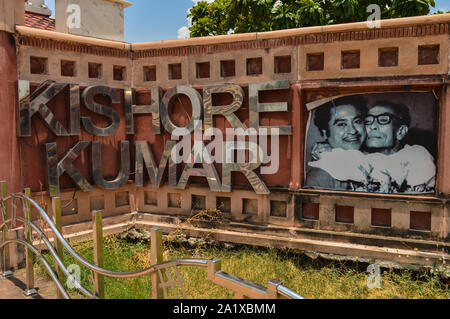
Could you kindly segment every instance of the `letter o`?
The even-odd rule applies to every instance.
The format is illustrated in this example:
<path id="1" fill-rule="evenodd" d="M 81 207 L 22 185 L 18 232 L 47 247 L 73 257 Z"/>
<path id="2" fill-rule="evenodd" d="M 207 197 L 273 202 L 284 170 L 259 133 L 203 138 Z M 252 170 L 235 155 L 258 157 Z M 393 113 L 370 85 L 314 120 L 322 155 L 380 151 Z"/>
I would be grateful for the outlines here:
<path id="1" fill-rule="evenodd" d="M 172 98 L 179 94 L 184 94 L 190 99 L 192 107 L 192 117 L 190 123 L 185 127 L 183 127 L 193 133 L 194 127 L 194 123 L 201 120 L 202 112 L 202 98 L 200 94 L 194 89 L 190 87 L 184 86 L 177 86 L 172 88 L 166 92 L 162 100 L 161 117 L 162 123 L 166 130 L 170 133 L 177 129 L 183 129 L 176 126 L 171 120 L 169 116 L 169 104 Z"/>

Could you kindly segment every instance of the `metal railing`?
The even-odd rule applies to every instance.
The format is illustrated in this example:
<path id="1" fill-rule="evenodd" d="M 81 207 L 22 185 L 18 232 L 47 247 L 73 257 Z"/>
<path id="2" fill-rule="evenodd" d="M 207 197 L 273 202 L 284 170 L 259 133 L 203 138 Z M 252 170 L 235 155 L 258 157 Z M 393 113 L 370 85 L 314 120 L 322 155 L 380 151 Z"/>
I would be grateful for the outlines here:
<path id="1" fill-rule="evenodd" d="M 92 211 L 94 252 L 94 264 L 88 261 L 76 252 L 62 235 L 61 210 L 60 197 L 52 198 L 53 221 L 41 206 L 31 198 L 31 189 L 25 189 L 24 193 L 7 195 L 6 182 L 0 182 L 0 205 L 2 213 L 0 252 L 1 275 L 4 279 L 13 275 L 9 265 L 10 258 L 9 249 L 12 244 L 24 246 L 26 250 L 26 288 L 24 292 L 25 296 L 31 296 L 37 293 L 34 284 L 34 262 L 35 256 L 41 262 L 55 284 L 57 289 L 57 298 L 71 299 L 63 283 L 66 278 L 86 297 L 94 299 L 105 299 L 104 277 L 119 278 L 135 278 L 145 276 L 151 276 L 152 286 L 152 299 L 169 298 L 168 290 L 172 290 L 172 297 L 179 298 L 177 291 L 181 291 L 182 299 L 187 297 L 184 288 L 184 282 L 177 267 L 186 266 L 202 267 L 207 269 L 206 280 L 235 292 L 234 298 L 275 299 L 282 297 L 292 299 L 303 299 L 305 298 L 281 284 L 280 280 L 270 280 L 267 287 L 262 286 L 225 272 L 221 270 L 221 260 L 214 258 L 209 260 L 203 259 L 178 259 L 163 261 L 162 229 L 158 228 L 151 228 L 151 267 L 142 270 L 131 272 L 117 272 L 109 270 L 103 268 L 103 240 L 102 211 Z M 69 271 L 63 261 L 63 255 L 64 249 L 83 266 L 94 273 L 93 283 L 94 291 L 92 292 L 85 288 Z M 49 227 L 53 234 L 55 248 L 45 233 L 32 220 L 31 212 L 33 207 L 38 212 L 39 216 Z M 55 261 L 55 271 L 50 265 L 39 249 L 33 245 L 33 232 L 37 235 Z M 15 225 L 17 221 L 23 222 L 25 240 L 8 238 L 9 229 L 8 225 Z M 17 201 L 22 201 L 23 217 L 17 216 Z M 9 200 L 13 201 L 13 214 L 9 217 L 8 204 Z M 174 270 L 175 275 L 172 279 L 171 270 Z"/>

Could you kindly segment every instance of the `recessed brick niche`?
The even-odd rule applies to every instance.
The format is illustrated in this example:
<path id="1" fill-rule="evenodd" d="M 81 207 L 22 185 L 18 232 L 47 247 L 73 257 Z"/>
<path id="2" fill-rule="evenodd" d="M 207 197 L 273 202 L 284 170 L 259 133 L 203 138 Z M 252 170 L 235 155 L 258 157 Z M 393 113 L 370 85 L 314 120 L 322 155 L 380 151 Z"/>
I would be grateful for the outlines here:
<path id="1" fill-rule="evenodd" d="M 431 213 L 429 212 L 411 211 L 410 214 L 410 229 L 415 230 L 430 231 L 431 229 Z"/>
<path id="2" fill-rule="evenodd" d="M 191 209 L 197 211 L 205 210 L 206 208 L 206 196 L 198 195 L 192 195 L 191 202 Z"/>
<path id="3" fill-rule="evenodd" d="M 230 77 L 235 76 L 236 72 L 235 71 L 235 60 L 224 60 L 220 62 L 221 68 L 221 77 Z"/>
<path id="4" fill-rule="evenodd" d="M 157 192 L 155 191 L 145 191 L 144 196 L 145 205 L 156 206 L 158 205 L 157 194 Z"/>
<path id="5" fill-rule="evenodd" d="M 225 213 L 231 213 L 231 198 L 229 197 L 217 197 L 216 200 L 216 207 L 220 212 Z"/>
<path id="6" fill-rule="evenodd" d="M 88 74 L 89 78 L 93 78 L 100 79 L 102 78 L 102 64 L 96 63 L 88 63 Z"/>
<path id="7" fill-rule="evenodd" d="M 360 51 L 358 50 L 354 50 L 350 51 L 342 51 L 341 68 L 344 69 L 356 69 L 360 68 Z"/>
<path id="8" fill-rule="evenodd" d="M 287 202 L 285 201 L 279 201 L 271 200 L 270 203 L 270 216 L 279 217 L 287 217 Z"/>
<path id="9" fill-rule="evenodd" d="M 196 78 L 209 78 L 210 76 L 210 62 L 203 62 L 199 63 L 196 63 Z"/>
<path id="10" fill-rule="evenodd" d="M 76 65 L 74 61 L 61 60 L 61 76 L 73 77 L 76 76 Z"/>
<path id="11" fill-rule="evenodd" d="M 390 227 L 391 227 L 391 209 L 386 209 L 372 208 L 371 213 L 371 223 L 373 226 Z"/>
<path id="12" fill-rule="evenodd" d="M 302 203 L 302 218 L 305 219 L 315 220 L 319 220 L 319 207 L 320 209 L 319 203 Z"/>
<path id="13" fill-rule="evenodd" d="M 152 81 L 156 81 L 156 65 L 153 65 L 149 66 L 144 66 L 143 69 L 143 80 L 146 82 Z"/>
<path id="14" fill-rule="evenodd" d="M 336 205 L 335 209 L 336 217 L 336 222 L 347 223 L 353 223 L 354 221 L 354 207 L 348 206 L 342 206 Z"/>
<path id="15" fill-rule="evenodd" d="M 398 48 L 394 47 L 395 48 L 380 48 L 379 51 L 379 66 L 382 67 L 391 67 L 398 66 L 398 52 L 399 52 Z"/>
<path id="16" fill-rule="evenodd" d="M 168 67 L 168 74 L 169 80 L 173 80 L 182 79 L 182 67 L 181 63 L 177 63 L 175 64 L 169 64 Z"/>
<path id="17" fill-rule="evenodd" d="M 259 75 L 263 73 L 262 71 L 263 67 L 262 62 L 262 58 L 250 58 L 248 59 L 247 60 L 247 75 Z"/>
<path id="18" fill-rule="evenodd" d="M 113 79 L 116 81 L 124 81 L 126 78 L 126 67 L 122 66 L 114 65 L 113 68 Z"/>
<path id="19" fill-rule="evenodd" d="M 30 57 L 30 73 L 33 74 L 39 74 L 43 75 L 48 74 L 48 58 L 42 57 Z"/>
<path id="20" fill-rule="evenodd" d="M 281 73 L 291 73 L 291 56 L 276 56 L 274 59 L 274 73 L 278 74 Z"/>
<path id="21" fill-rule="evenodd" d="M 64 201 L 61 202 L 61 210 L 62 216 L 65 216 L 74 215 L 78 213 L 77 200 L 75 199 L 72 200 Z"/>
<path id="22" fill-rule="evenodd" d="M 318 53 L 311 53 L 307 54 L 307 63 L 306 68 L 307 66 L 307 71 L 320 71 L 324 70 L 324 53 L 322 52 Z"/>
<path id="23" fill-rule="evenodd" d="M 423 46 L 419 46 L 418 49 L 418 64 L 421 65 L 426 65 L 439 64 L 439 57 L 440 45 L 425 45 Z"/>
<path id="24" fill-rule="evenodd" d="M 243 208 L 242 212 L 243 214 L 252 215 L 257 215 L 258 213 L 258 201 L 255 199 L 245 199 L 244 197 L 243 202 Z"/>
<path id="25" fill-rule="evenodd" d="M 115 205 L 116 207 L 120 207 L 129 206 L 130 202 L 129 201 L 129 194 L 126 190 L 125 192 L 117 192 L 115 195 Z"/>
<path id="26" fill-rule="evenodd" d="M 94 196 L 90 197 L 90 211 L 103 210 L 104 208 L 104 195 L 100 195 L 98 196 Z"/>

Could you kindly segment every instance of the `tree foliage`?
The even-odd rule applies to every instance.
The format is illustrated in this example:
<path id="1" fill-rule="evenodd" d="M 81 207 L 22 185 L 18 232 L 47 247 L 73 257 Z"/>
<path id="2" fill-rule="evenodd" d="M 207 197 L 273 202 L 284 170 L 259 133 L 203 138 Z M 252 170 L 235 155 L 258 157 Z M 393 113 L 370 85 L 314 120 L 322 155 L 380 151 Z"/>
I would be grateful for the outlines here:
<path id="1" fill-rule="evenodd" d="M 435 7 L 435 0 L 215 0 L 214 2 L 200 1 L 190 9 L 188 17 L 191 21 L 191 37 L 236 33 L 257 32 L 322 25 L 366 21 L 371 13 L 367 9 L 370 4 L 377 4 L 381 9 L 381 19 L 426 15 L 430 13 L 430 7 Z"/>

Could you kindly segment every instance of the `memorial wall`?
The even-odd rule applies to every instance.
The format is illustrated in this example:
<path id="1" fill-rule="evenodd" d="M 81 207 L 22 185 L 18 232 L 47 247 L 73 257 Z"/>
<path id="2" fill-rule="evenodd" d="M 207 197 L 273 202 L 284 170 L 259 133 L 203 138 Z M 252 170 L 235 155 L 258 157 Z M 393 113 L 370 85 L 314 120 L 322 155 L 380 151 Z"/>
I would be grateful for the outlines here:
<path id="1" fill-rule="evenodd" d="M 268 246 L 287 247 L 325 256 L 352 256 L 403 263 L 431 265 L 448 255 L 450 172 L 448 162 L 450 154 L 449 69 L 449 14 L 382 21 L 380 29 L 369 29 L 366 23 L 358 23 L 249 34 L 132 44 L 17 26 L 14 32 L 1 31 L 2 50 L 0 74 L 4 87 L 0 94 L 0 101 L 3 106 L 0 174 L 16 192 L 30 186 L 35 200 L 50 208 L 50 196 L 60 196 L 63 204 L 63 220 L 67 233 L 81 232 L 90 220 L 92 210 L 103 210 L 108 226 L 121 225 L 113 232 L 133 224 L 144 227 L 159 226 L 168 232 L 181 227 L 194 236 L 210 235 L 219 240 Z M 219 210 L 223 222 L 183 226 L 183 221 L 197 212 Z"/>

